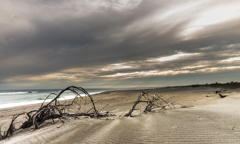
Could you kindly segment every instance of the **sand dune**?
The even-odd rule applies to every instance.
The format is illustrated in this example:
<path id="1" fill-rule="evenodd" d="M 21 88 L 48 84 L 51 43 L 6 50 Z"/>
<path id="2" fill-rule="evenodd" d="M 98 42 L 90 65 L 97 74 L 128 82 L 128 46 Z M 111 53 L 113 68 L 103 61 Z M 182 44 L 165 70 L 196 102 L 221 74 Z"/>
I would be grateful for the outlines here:
<path id="1" fill-rule="evenodd" d="M 41 128 L 33 131 L 29 129 L 19 132 L 9 139 L 0 142 L 1 143 L 68 143 L 142 143 L 215 143 L 240 143 L 240 115 L 239 108 L 240 93 L 236 90 L 228 91 L 229 96 L 223 99 L 218 96 L 213 88 L 200 88 L 179 87 L 175 88 L 155 89 L 149 94 L 159 93 L 165 99 L 179 103 L 180 103 L 186 106 L 194 105 L 194 107 L 180 108 L 180 106 L 163 111 L 153 112 L 145 114 L 145 113 L 140 114 L 140 110 L 134 111 L 134 117 L 127 117 L 113 120 L 99 119 L 91 119 L 84 117 L 80 117 L 80 119 L 65 120 L 65 123 L 58 122 L 54 124 L 48 122 L 41 126 Z M 106 110 L 121 109 L 115 112 L 118 114 L 125 114 L 131 107 L 131 106 L 136 99 L 140 91 L 133 90 L 131 91 L 117 91 L 95 95 L 94 99 L 101 100 L 101 104 L 110 103 Z M 0 122 L 7 121 L 14 112 L 8 109 L 4 110 L 0 109 L 1 115 Z M 25 110 L 29 110 L 25 107 L 18 107 L 14 113 Z M 210 97 L 206 97 L 206 95 L 210 95 Z"/>

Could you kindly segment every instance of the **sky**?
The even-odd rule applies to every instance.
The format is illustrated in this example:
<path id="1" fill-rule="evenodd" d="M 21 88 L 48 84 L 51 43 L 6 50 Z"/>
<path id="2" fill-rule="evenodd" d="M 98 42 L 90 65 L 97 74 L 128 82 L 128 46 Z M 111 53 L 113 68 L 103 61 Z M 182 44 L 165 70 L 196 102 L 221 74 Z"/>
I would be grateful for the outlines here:
<path id="1" fill-rule="evenodd" d="M 240 0 L 234 0 L 121 0 L 10 0 L 0 0 L 0 89 L 25 89 L 48 88 L 64 88 L 70 85 L 80 86 L 86 88 L 122 88 L 145 87 L 156 87 L 219 82 L 240 81 Z"/>

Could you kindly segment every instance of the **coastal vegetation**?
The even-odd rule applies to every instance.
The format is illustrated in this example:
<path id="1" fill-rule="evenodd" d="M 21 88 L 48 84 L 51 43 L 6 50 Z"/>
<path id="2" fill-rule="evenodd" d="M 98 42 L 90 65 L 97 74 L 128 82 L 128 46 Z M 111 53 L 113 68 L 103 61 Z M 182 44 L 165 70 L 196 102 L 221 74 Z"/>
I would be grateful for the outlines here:
<path id="1" fill-rule="evenodd" d="M 230 81 L 232 82 L 222 83 L 217 82 L 209 84 L 208 83 L 204 84 L 196 84 L 189 86 L 192 87 L 207 87 L 216 88 L 231 89 L 235 89 L 240 88 L 240 82 L 238 82 Z"/>

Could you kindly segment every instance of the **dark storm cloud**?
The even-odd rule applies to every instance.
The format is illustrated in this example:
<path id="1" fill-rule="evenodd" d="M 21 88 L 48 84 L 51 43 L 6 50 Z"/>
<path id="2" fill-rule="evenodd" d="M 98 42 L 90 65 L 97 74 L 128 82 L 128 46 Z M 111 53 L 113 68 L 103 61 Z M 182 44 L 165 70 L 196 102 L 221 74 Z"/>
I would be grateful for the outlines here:
<path id="1" fill-rule="evenodd" d="M 203 27 L 203 29 L 197 31 L 189 34 L 183 34 L 187 29 L 192 28 L 191 23 L 202 17 L 204 13 L 218 7 L 233 6 L 239 1 L 214 0 L 197 2 L 188 0 L 174 1 L 146 1 L 130 0 L 122 1 L 118 0 L 112 1 L 100 1 L 96 0 L 90 1 L 85 0 L 79 1 L 2 1 L 2 5 L 0 26 L 3 30 L 0 36 L 0 80 L 3 84 L 7 81 L 16 82 L 25 80 L 26 84 L 31 81 L 38 82 L 43 76 L 43 81 L 49 82 L 54 81 L 70 83 L 77 79 L 81 81 L 89 81 L 89 85 L 92 80 L 104 80 L 104 76 L 113 75 L 119 73 L 131 73 L 143 71 L 151 71 L 155 70 L 159 71 L 178 70 L 188 66 L 205 65 L 201 68 L 238 66 L 240 61 L 233 61 L 232 63 L 222 62 L 220 61 L 234 57 L 239 57 L 239 40 L 240 30 L 238 27 L 240 23 L 240 19 L 235 17 L 226 21 L 222 21 L 212 24 L 196 25 L 196 28 Z M 173 55 L 179 53 L 199 53 L 199 55 L 163 62 L 150 62 L 147 60 Z M 117 63 L 125 63 L 121 65 L 131 66 L 132 67 L 110 69 L 106 71 L 102 70 L 103 69 Z M 233 48 L 228 47 L 232 44 L 238 45 Z M 147 77 L 150 79 L 151 75 Z"/>

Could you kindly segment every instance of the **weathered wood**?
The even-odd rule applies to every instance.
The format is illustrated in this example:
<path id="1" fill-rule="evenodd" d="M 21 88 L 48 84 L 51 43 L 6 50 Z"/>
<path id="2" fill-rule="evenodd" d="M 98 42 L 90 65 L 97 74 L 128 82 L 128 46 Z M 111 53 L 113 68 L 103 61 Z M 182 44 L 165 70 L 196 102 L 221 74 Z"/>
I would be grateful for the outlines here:
<path id="1" fill-rule="evenodd" d="M 134 102 L 134 104 L 128 113 L 125 114 L 125 117 L 131 116 L 131 115 L 138 103 L 139 103 L 142 96 L 142 93 L 141 96 L 140 94 L 137 100 L 137 101 Z"/>
<path id="2" fill-rule="evenodd" d="M 76 118 L 79 116 L 87 116 L 93 118 L 112 116 L 116 116 L 113 114 L 109 114 L 109 112 L 102 112 L 102 111 L 108 104 L 101 108 L 97 110 L 95 103 L 98 101 L 93 101 L 93 98 L 88 93 L 86 90 L 80 87 L 72 86 L 71 86 L 59 92 L 59 94 L 54 94 L 52 93 L 46 97 L 46 98 L 41 105 L 39 109 L 35 110 L 32 110 L 27 113 L 23 113 L 13 116 L 12 120 L 7 130 L 5 131 L 1 131 L 2 124 L 0 127 L 0 140 L 4 139 L 11 136 L 13 133 L 20 129 L 24 129 L 28 128 L 32 126 L 36 129 L 38 129 L 40 125 L 46 121 L 47 120 L 52 120 L 54 123 L 54 119 L 58 119 L 62 122 L 64 123 L 63 118 L 67 117 L 71 117 Z M 146 108 L 145 106 L 144 112 L 150 112 L 155 108 L 166 109 L 167 106 L 173 105 L 170 101 L 170 103 L 164 100 L 160 97 L 155 94 L 152 98 L 151 100 L 148 95 L 149 91 L 141 91 L 141 92 L 137 99 L 134 103 L 132 107 L 129 111 L 129 112 L 124 115 L 125 117 L 132 116 L 132 111 L 136 110 L 136 106 L 140 103 L 147 103 Z M 59 99 L 64 92 L 69 90 L 75 94 L 76 94 L 75 98 L 71 101 L 70 100 L 70 104 L 65 102 L 64 104 L 60 103 Z M 25 115 L 27 118 L 27 120 L 22 122 L 22 125 L 18 128 L 15 127 L 16 121 L 16 119 L 21 115 Z M 49 103 L 45 104 L 46 99 L 50 97 L 52 95 L 56 96 Z M 82 105 L 82 103 L 78 101 L 79 99 L 77 98 L 84 99 L 86 103 Z M 86 97 L 82 97 L 77 91 L 78 90 L 86 95 Z M 72 113 L 68 112 L 70 109 L 74 109 L 78 112 Z M 166 103 L 164 104 L 166 105 L 161 105 L 159 101 Z M 89 98 L 90 102 L 85 99 Z M 77 107 L 73 106 L 77 104 Z M 85 109 L 90 108 L 87 110 Z"/>
<path id="3" fill-rule="evenodd" d="M 160 97 L 156 94 L 151 98 L 153 99 L 151 99 L 148 97 L 148 93 L 151 91 L 146 92 L 142 91 L 140 95 L 139 95 L 137 100 L 134 103 L 132 107 L 129 112 L 124 115 L 126 117 L 131 116 L 132 112 L 137 109 L 134 108 L 138 105 L 137 104 L 141 103 L 139 102 L 143 102 L 147 103 L 146 108 L 145 106 L 144 112 L 150 112 L 155 108 L 161 108 L 158 110 L 165 109 L 166 109 L 166 107 L 171 105 L 174 106 L 173 103 L 170 102 L 170 103 L 166 101 Z M 162 101 L 167 104 L 164 105 L 161 105 L 159 102 L 160 99 Z M 141 100 L 142 97 L 143 99 L 143 97 L 147 100 Z M 145 96 L 146 94 L 147 96 Z"/>
<path id="4" fill-rule="evenodd" d="M 24 112 L 13 117 L 11 122 L 7 130 L 2 133 L 1 128 L 3 126 L 0 126 L 0 140 L 4 139 L 10 136 L 16 131 L 20 129 L 23 129 L 28 128 L 32 126 L 36 129 L 38 129 L 40 124 L 44 123 L 47 120 L 52 120 L 54 123 L 54 119 L 58 119 L 62 122 L 61 118 L 66 117 L 72 117 L 76 118 L 78 116 L 82 116 L 97 117 L 95 118 L 101 117 L 108 116 L 108 112 L 104 113 L 102 111 L 101 115 L 96 108 L 93 99 L 84 88 L 74 86 L 70 86 L 65 89 L 61 91 L 57 94 L 52 93 L 45 98 L 45 99 L 38 110 L 33 110 L 26 113 L 27 118 L 27 120 L 23 122 L 21 126 L 17 129 L 15 127 L 15 122 L 18 116 L 26 114 Z M 65 91 L 70 91 L 77 95 L 75 97 L 70 104 L 59 104 L 58 100 L 60 97 Z M 78 111 L 75 113 L 66 113 L 65 110 L 69 111 L 70 107 L 72 107 L 74 104 L 78 106 L 78 108 L 73 108 L 77 110 Z M 81 102 L 80 104 L 77 100 L 77 98 L 85 99 L 85 106 L 81 106 Z M 52 95 L 56 96 L 49 102 L 50 103 L 45 104 L 46 99 L 47 99 Z M 85 94 L 87 96 L 83 98 L 77 91 L 77 90 Z M 86 112 L 83 112 L 88 106 L 91 109 Z M 88 98 L 89 98 L 91 102 L 87 105 L 86 100 Z M 77 112 L 83 107 L 83 111 L 81 113 Z M 100 111 L 106 107 L 107 105 L 106 106 L 100 109 Z"/>

